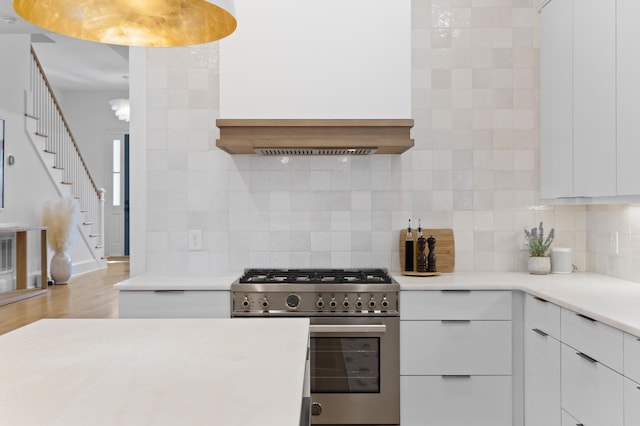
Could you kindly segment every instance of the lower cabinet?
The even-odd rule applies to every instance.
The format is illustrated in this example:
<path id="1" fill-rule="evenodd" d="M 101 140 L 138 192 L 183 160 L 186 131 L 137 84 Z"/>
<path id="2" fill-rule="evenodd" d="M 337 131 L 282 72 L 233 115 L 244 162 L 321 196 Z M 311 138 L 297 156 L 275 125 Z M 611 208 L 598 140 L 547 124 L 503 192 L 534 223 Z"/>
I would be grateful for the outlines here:
<path id="1" fill-rule="evenodd" d="M 562 408 L 571 414 L 581 423 L 591 426 L 623 426 L 623 376 L 585 354 L 567 345 L 562 344 Z"/>
<path id="2" fill-rule="evenodd" d="M 512 384 L 510 376 L 401 376 L 401 422 L 402 426 L 512 426 Z"/>
<path id="3" fill-rule="evenodd" d="M 524 340 L 525 348 L 525 388 L 524 392 L 525 398 L 525 426 L 561 426 L 561 343 L 547 334 L 538 329 L 526 328 Z"/>
<path id="4" fill-rule="evenodd" d="M 401 291 L 400 351 L 401 371 L 401 426 L 512 426 L 513 414 L 511 293 L 502 291 L 435 291 Z"/>
<path id="5" fill-rule="evenodd" d="M 578 420 L 577 420 L 568 413 L 566 411 L 562 410 L 562 417 L 561 422 L 562 420 L 561 426 L 584 426 L 580 424 Z"/>
<path id="6" fill-rule="evenodd" d="M 640 384 L 637 383 L 625 377 L 624 382 L 624 426 L 635 426 L 640 425 Z"/>
<path id="7" fill-rule="evenodd" d="M 130 290 L 119 292 L 119 318 L 230 318 L 230 291 L 182 290 L 171 290 L 141 291 Z"/>

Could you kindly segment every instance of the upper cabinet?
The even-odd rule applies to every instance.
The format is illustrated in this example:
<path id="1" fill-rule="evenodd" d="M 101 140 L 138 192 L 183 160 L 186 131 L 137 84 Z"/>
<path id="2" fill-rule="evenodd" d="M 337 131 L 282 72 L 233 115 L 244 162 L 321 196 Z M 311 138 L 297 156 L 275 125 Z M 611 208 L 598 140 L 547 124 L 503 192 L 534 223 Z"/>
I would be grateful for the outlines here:
<path id="1" fill-rule="evenodd" d="M 633 164 L 640 153 L 640 146 L 633 142 L 640 137 L 640 128 L 637 124 L 640 108 L 639 94 L 640 84 L 637 80 L 640 64 L 634 42 L 640 35 L 640 31 L 631 20 L 640 7 L 634 0 L 552 0 L 541 11 L 541 198 L 549 200 L 558 199 L 582 199 L 586 201 L 615 201 L 623 197 L 640 195 L 640 169 Z"/>
<path id="2" fill-rule="evenodd" d="M 618 195 L 636 195 L 640 193 L 640 175 L 638 163 L 640 156 L 640 54 L 638 50 L 638 40 L 640 40 L 640 28 L 636 20 L 640 14 L 640 2 L 636 0 L 617 0 L 617 83 L 618 87 L 617 94 L 617 183 Z"/>
<path id="3" fill-rule="evenodd" d="M 573 0 L 553 0 L 542 10 L 541 18 L 540 79 L 541 83 L 540 130 L 541 143 L 540 156 L 541 198 L 573 197 L 573 71 L 572 50 L 573 32 L 572 28 Z"/>

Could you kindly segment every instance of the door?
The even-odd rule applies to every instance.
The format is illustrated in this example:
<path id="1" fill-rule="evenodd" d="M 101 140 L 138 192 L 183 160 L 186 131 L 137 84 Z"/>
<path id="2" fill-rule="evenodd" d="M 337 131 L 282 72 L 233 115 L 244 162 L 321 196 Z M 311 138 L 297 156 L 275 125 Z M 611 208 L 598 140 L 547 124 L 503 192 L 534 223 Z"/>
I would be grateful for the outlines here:
<path id="1" fill-rule="evenodd" d="M 107 133 L 107 139 L 108 151 L 111 155 L 104 156 L 107 162 L 105 169 L 109 175 L 104 178 L 107 185 L 105 199 L 105 256 L 119 256 L 128 255 L 129 244 L 128 211 L 129 200 L 128 195 L 128 149 L 129 135 L 120 133 Z"/>

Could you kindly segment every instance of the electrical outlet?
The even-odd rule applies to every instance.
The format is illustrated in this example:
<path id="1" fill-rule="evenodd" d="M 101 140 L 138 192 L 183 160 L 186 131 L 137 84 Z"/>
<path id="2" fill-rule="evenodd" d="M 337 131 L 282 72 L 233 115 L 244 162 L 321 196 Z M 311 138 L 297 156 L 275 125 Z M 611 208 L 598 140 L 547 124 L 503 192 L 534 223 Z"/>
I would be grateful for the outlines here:
<path id="1" fill-rule="evenodd" d="M 188 243 L 189 251 L 197 251 L 202 250 L 202 231 L 200 230 L 189 230 L 189 239 Z"/>
<path id="2" fill-rule="evenodd" d="M 618 255 L 619 253 L 619 236 L 617 231 L 610 233 L 610 254 Z"/>

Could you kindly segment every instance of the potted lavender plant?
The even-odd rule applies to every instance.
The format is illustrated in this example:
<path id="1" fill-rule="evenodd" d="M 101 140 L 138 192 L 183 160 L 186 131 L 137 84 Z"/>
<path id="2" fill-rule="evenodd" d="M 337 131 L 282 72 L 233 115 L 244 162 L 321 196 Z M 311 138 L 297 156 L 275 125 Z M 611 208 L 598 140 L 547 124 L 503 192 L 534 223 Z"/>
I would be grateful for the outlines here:
<path id="1" fill-rule="evenodd" d="M 544 235 L 543 223 L 541 221 L 537 229 L 535 227 L 530 230 L 524 230 L 527 241 L 530 256 L 528 260 L 528 269 L 531 274 L 549 274 L 551 269 L 549 250 L 554 238 L 554 229 L 551 229 L 546 239 Z"/>

